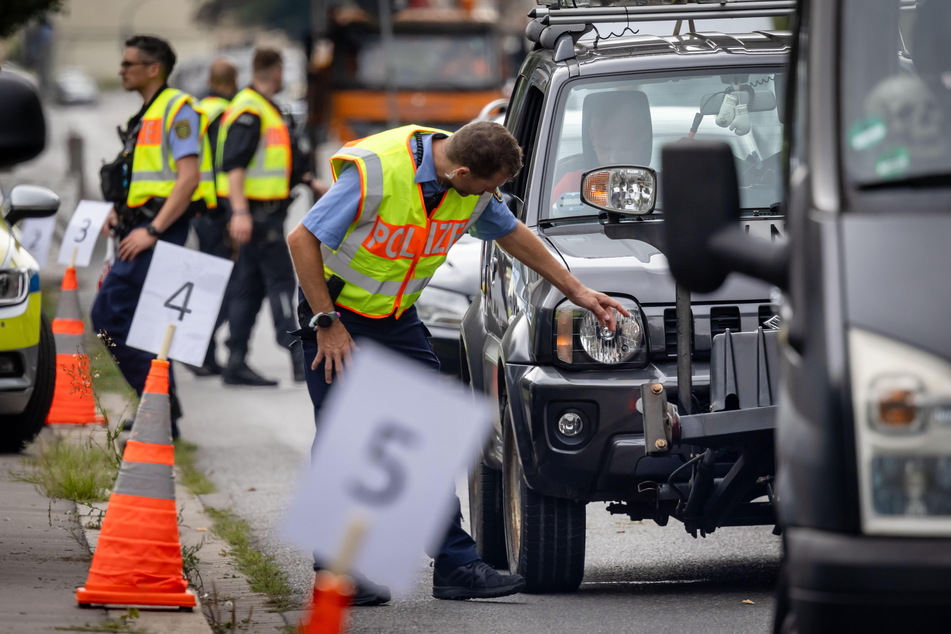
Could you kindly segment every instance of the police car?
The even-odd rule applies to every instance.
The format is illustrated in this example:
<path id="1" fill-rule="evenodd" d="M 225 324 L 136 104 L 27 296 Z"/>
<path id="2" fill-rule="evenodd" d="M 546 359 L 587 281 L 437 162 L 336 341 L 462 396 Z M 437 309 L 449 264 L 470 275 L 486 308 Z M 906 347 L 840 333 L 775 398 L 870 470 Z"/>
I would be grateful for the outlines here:
<path id="1" fill-rule="evenodd" d="M 18 241 L 14 225 L 23 218 L 54 215 L 59 206 L 59 198 L 50 190 L 28 185 L 17 185 L 6 196 L 0 191 L 0 320 L 0 452 L 18 451 L 42 429 L 52 401 L 55 378 L 56 352 L 50 322 L 42 312 L 38 263 Z M 45 121 L 35 89 L 26 81 L 12 73 L 0 73 L 0 169 L 28 160 L 41 152 L 45 144 Z"/>

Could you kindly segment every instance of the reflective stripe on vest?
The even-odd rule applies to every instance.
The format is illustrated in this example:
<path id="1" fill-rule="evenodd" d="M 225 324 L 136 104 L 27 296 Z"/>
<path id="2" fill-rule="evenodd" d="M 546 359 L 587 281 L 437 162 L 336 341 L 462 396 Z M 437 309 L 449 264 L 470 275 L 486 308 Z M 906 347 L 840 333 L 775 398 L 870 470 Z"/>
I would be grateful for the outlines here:
<path id="1" fill-rule="evenodd" d="M 189 103 L 199 116 L 199 130 L 194 132 L 199 135 L 199 157 L 200 183 L 191 197 L 192 201 L 203 200 L 210 209 L 218 206 L 215 194 L 210 148 L 206 135 L 207 121 L 201 110 L 189 95 L 176 89 L 166 88 L 153 102 L 143 116 L 135 147 L 130 185 L 127 201 L 128 207 L 137 207 L 156 197 L 167 198 L 172 192 L 178 175 L 168 140 L 174 118 L 185 103 Z"/>
<path id="2" fill-rule="evenodd" d="M 431 213 L 427 212 L 421 186 L 415 182 L 416 165 L 413 138 L 414 132 L 450 134 L 437 130 L 412 126 L 404 126 L 348 144 L 330 159 L 335 180 L 346 166 L 352 165 L 359 170 L 361 182 L 361 200 L 356 217 L 336 251 L 321 245 L 326 275 L 336 274 L 347 282 L 337 300 L 337 304 L 369 317 L 399 316 L 412 305 L 445 259 L 450 247 L 477 221 L 491 200 L 491 193 L 480 196 L 462 196 L 453 189 L 448 190 L 439 204 Z"/>
<path id="3" fill-rule="evenodd" d="M 259 141 L 255 153 L 246 169 L 244 186 L 246 198 L 253 200 L 283 200 L 290 196 L 291 156 L 290 134 L 280 112 L 263 96 L 251 88 L 245 88 L 236 95 L 225 113 L 219 129 L 217 159 L 220 173 L 223 159 L 225 140 L 229 129 L 242 113 L 248 112 L 258 116 L 261 124 Z M 230 189 L 226 174 L 222 173 L 223 178 L 217 182 L 219 196 L 227 195 Z"/>

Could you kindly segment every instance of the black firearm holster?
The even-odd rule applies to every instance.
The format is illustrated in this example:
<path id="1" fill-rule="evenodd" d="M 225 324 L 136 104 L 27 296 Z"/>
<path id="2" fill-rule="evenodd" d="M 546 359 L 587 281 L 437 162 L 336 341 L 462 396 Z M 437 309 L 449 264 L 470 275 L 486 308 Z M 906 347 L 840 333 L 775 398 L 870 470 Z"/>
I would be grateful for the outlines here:
<path id="1" fill-rule="evenodd" d="M 142 205 L 138 207 L 130 207 L 124 202 L 115 204 L 115 208 L 119 221 L 115 228 L 116 235 L 121 238 L 126 236 L 133 229 L 143 223 L 151 221 L 159 212 L 167 199 L 155 197 L 150 199 Z"/>

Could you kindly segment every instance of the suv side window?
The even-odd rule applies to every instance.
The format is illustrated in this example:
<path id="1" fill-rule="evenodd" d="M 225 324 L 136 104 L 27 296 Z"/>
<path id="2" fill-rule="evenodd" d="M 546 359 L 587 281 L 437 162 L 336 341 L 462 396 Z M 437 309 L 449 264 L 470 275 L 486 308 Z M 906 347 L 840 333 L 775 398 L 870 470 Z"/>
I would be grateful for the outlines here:
<path id="1" fill-rule="evenodd" d="M 544 94 L 538 86 L 527 82 L 527 89 L 523 106 L 519 112 L 513 113 L 516 118 L 514 125 L 513 133 L 523 151 L 523 167 L 520 173 L 512 182 L 510 186 L 510 192 L 524 202 L 525 200 L 529 177 L 533 167 L 540 124 L 543 117 L 543 110 Z"/>

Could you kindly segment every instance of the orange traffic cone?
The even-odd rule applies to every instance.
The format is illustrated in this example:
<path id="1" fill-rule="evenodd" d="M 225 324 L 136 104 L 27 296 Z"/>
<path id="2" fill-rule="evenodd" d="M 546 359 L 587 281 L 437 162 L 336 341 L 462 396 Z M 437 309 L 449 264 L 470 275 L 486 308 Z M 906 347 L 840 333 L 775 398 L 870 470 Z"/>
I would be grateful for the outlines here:
<path id="1" fill-rule="evenodd" d="M 133 605 L 193 607 L 197 603 L 184 578 L 174 486 L 174 448 L 172 444 L 169 398 L 169 362 L 163 358 L 153 359 L 131 435 L 124 451 L 122 465 L 102 523 L 102 527 L 85 586 L 77 589 L 76 598 L 81 607 L 92 605 Z"/>
<path id="2" fill-rule="evenodd" d="M 312 604 L 308 617 L 301 625 L 299 629 L 301 634 L 343 634 L 346 630 L 347 613 L 354 591 L 353 583 L 347 576 L 335 574 L 326 570 L 321 570 L 316 574 L 314 586 Z"/>
<path id="3" fill-rule="evenodd" d="M 61 286 L 61 293 L 56 315 L 52 324 L 57 355 L 55 387 L 53 401 L 46 420 L 47 424 L 102 424 L 106 421 L 97 412 L 93 394 L 89 360 L 83 346 L 84 323 L 81 315 L 77 288 L 76 269 L 72 265 L 66 269 Z"/>

